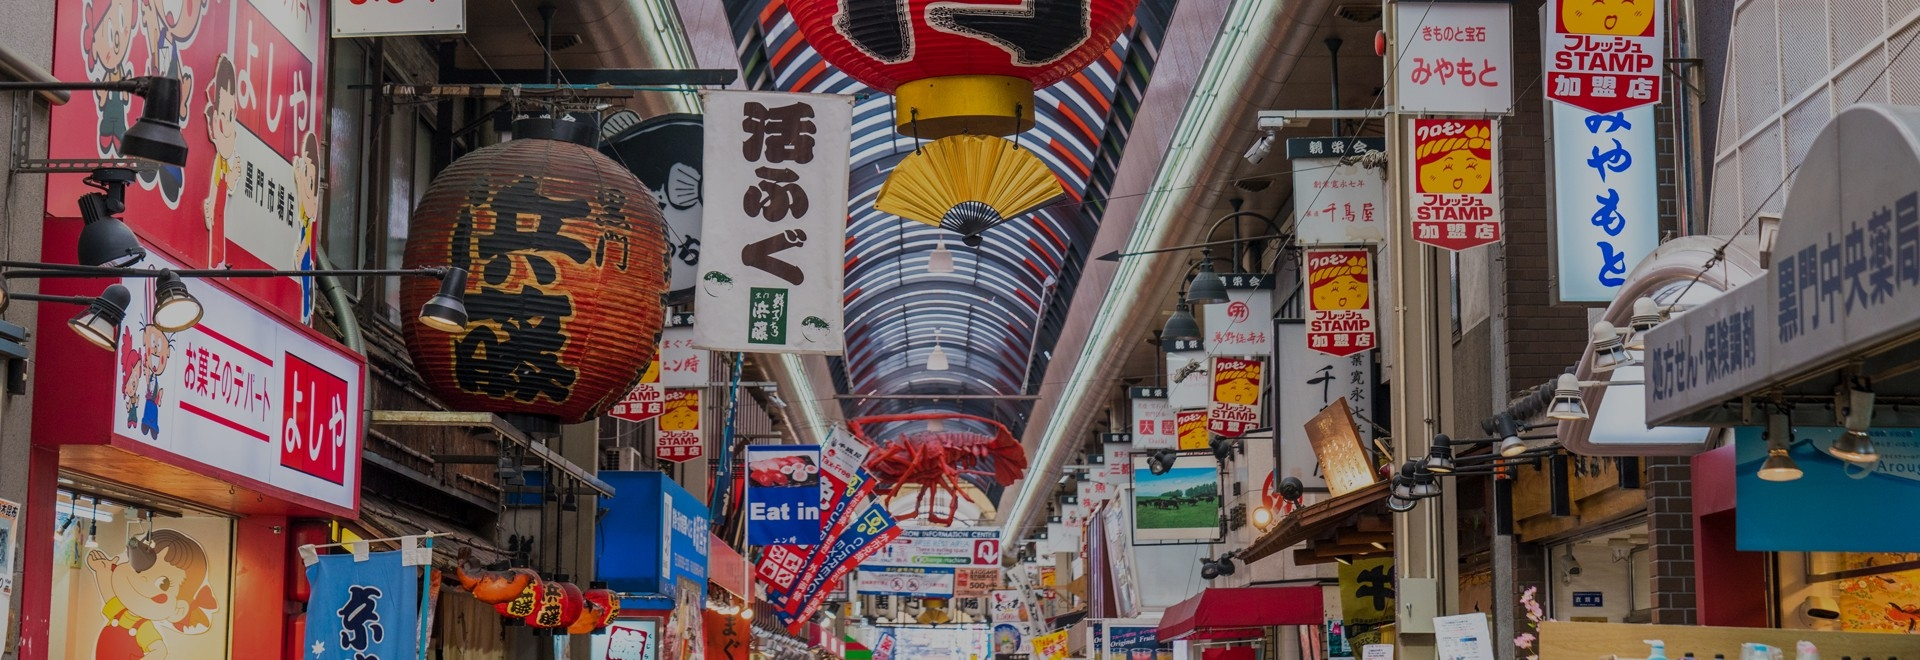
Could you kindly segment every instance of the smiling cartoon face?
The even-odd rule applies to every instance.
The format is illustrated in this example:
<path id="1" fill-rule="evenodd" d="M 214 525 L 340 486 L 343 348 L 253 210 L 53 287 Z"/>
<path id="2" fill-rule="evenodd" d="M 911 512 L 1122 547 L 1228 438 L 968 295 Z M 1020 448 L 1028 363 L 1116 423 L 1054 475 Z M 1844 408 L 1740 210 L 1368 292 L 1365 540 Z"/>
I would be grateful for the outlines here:
<path id="1" fill-rule="evenodd" d="M 663 431 L 689 431 L 697 428 L 699 412 L 695 408 L 680 408 L 661 415 L 658 428 Z"/>
<path id="2" fill-rule="evenodd" d="M 113 569 L 111 577 L 114 592 L 128 610 L 145 619 L 156 621 L 175 621 L 181 619 L 190 607 L 189 600 L 181 595 L 188 577 L 186 570 L 175 564 L 179 558 L 169 556 L 177 550 L 171 547 L 157 550 L 144 570 L 139 569 L 137 560 L 118 565 Z"/>
<path id="3" fill-rule="evenodd" d="M 1639 36 L 1646 34 L 1654 19 L 1654 2 L 1650 0 L 1560 0 L 1560 16 L 1567 30 L 1576 34 L 1596 34 L 1626 36 Z"/>
<path id="4" fill-rule="evenodd" d="M 1238 378 L 1219 384 L 1216 388 L 1215 397 L 1218 402 L 1242 405 L 1255 405 L 1258 401 L 1259 388 L 1252 380 L 1245 378 Z"/>
<path id="5" fill-rule="evenodd" d="M 158 327 L 149 325 L 143 330 L 143 341 L 145 348 L 145 368 L 148 374 L 157 375 L 165 372 L 171 349 L 170 345 L 166 336 Z"/>
<path id="6" fill-rule="evenodd" d="M 1343 310 L 1364 309 L 1368 301 L 1368 285 L 1351 275 L 1340 275 L 1328 282 L 1315 286 L 1312 294 L 1315 310 Z"/>
<path id="7" fill-rule="evenodd" d="M 1450 152 L 1439 158 L 1420 165 L 1418 173 L 1422 186 L 1422 193 L 1451 193 L 1478 194 L 1487 192 L 1491 176 L 1491 163 L 1477 156 L 1467 149 L 1459 149 Z"/>
<path id="8" fill-rule="evenodd" d="M 133 40 L 136 20 L 140 12 L 132 0 L 103 0 L 87 7 L 91 14 L 96 6 L 104 5 L 97 15 L 87 45 L 88 53 L 101 68 L 107 70 L 116 70 L 124 65 Z"/>

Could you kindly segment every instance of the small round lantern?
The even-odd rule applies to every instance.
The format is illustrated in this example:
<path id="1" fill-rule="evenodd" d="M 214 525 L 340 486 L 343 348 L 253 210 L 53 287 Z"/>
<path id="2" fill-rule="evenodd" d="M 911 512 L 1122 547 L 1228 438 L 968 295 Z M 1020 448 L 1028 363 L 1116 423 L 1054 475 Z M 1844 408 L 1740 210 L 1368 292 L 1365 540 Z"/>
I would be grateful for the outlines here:
<path id="1" fill-rule="evenodd" d="M 601 609 L 601 619 L 596 622 L 595 630 L 603 629 L 611 624 L 620 613 L 621 607 L 621 599 L 618 593 L 604 587 L 604 583 L 594 582 L 592 588 L 585 592 L 584 598 L 599 605 Z"/>
<path id="2" fill-rule="evenodd" d="M 897 96 L 896 125 L 901 134 L 930 139 L 962 134 L 1008 135 L 1030 129 L 1034 122 L 1034 91 L 1071 76 L 1107 52 L 1113 42 L 1132 21 L 1139 0 L 1033 0 L 1001 6 L 964 4 L 937 0 L 788 0 L 786 4 L 808 42 L 830 63 L 866 85 Z"/>
<path id="3" fill-rule="evenodd" d="M 632 389 L 655 354 L 655 338 L 661 327 L 662 306 L 656 302 L 667 286 L 665 227 L 657 202 L 629 170 L 596 151 L 597 128 L 592 121 L 536 118 L 515 121 L 512 140 L 467 154 L 447 168 L 429 187 L 414 211 L 404 262 L 407 267 L 451 265 L 471 273 L 464 292 L 469 321 L 461 332 L 424 332 L 406 323 L 406 340 L 415 364 L 435 394 L 457 409 L 545 416 L 576 424 L 604 413 Z M 437 282 L 408 277 L 402 287 L 403 309 L 417 308 L 437 292 Z"/>
<path id="4" fill-rule="evenodd" d="M 541 579 L 536 574 L 531 577 L 522 591 L 510 600 L 496 603 L 494 607 L 499 614 L 510 619 L 522 619 L 531 615 L 535 612 L 545 592 L 545 585 L 549 583 Z"/>
<path id="5" fill-rule="evenodd" d="M 570 582 L 549 581 L 544 584 L 533 612 L 524 618 L 524 622 L 531 627 L 542 629 L 564 628 L 574 623 L 580 616 L 584 601 L 582 593 L 578 586 Z"/>

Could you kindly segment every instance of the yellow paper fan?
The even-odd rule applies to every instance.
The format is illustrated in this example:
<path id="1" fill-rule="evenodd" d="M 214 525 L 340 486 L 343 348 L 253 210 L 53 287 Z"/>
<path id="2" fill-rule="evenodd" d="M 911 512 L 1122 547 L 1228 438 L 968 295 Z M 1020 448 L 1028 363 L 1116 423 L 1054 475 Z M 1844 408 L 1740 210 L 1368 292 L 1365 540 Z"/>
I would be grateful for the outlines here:
<path id="1" fill-rule="evenodd" d="M 966 135 L 943 138 L 926 145 L 899 163 L 880 190 L 876 209 L 935 226 L 942 226 L 970 237 L 969 244 L 977 244 L 977 234 L 992 226 L 1025 214 L 1061 198 L 1065 193 L 1053 171 L 1027 148 L 1018 148 L 1010 141 L 997 137 Z"/>

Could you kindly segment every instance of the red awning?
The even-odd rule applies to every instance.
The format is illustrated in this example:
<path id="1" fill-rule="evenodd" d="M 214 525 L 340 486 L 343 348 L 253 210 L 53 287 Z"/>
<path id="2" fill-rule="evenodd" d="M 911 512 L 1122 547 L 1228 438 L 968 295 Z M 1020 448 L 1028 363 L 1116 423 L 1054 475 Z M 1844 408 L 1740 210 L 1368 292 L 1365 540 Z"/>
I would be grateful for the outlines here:
<path id="1" fill-rule="evenodd" d="M 1286 625 L 1323 625 L 1323 598 L 1321 586 L 1301 586 L 1224 588 L 1210 588 L 1166 610 L 1158 629 L 1158 639 L 1163 642 L 1178 640 L 1223 640 L 1256 638 L 1261 636 L 1263 627 Z"/>

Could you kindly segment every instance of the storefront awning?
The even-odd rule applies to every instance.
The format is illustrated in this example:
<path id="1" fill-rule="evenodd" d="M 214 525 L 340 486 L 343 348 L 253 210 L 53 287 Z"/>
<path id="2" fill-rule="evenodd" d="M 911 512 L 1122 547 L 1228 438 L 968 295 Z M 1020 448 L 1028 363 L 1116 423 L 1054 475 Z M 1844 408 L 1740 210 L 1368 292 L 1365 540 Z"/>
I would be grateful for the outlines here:
<path id="1" fill-rule="evenodd" d="M 1264 627 L 1287 625 L 1321 625 L 1324 621 L 1322 588 L 1316 586 L 1210 588 L 1166 610 L 1158 629 L 1158 639 L 1162 642 L 1181 640 L 1222 640 L 1259 638 Z"/>
<path id="2" fill-rule="evenodd" d="M 1327 532 L 1335 530 L 1387 497 L 1391 485 L 1386 482 L 1379 482 L 1344 495 L 1303 507 L 1284 517 L 1271 529 L 1255 540 L 1239 555 L 1243 561 L 1250 563 L 1294 546 L 1320 537 Z"/>

